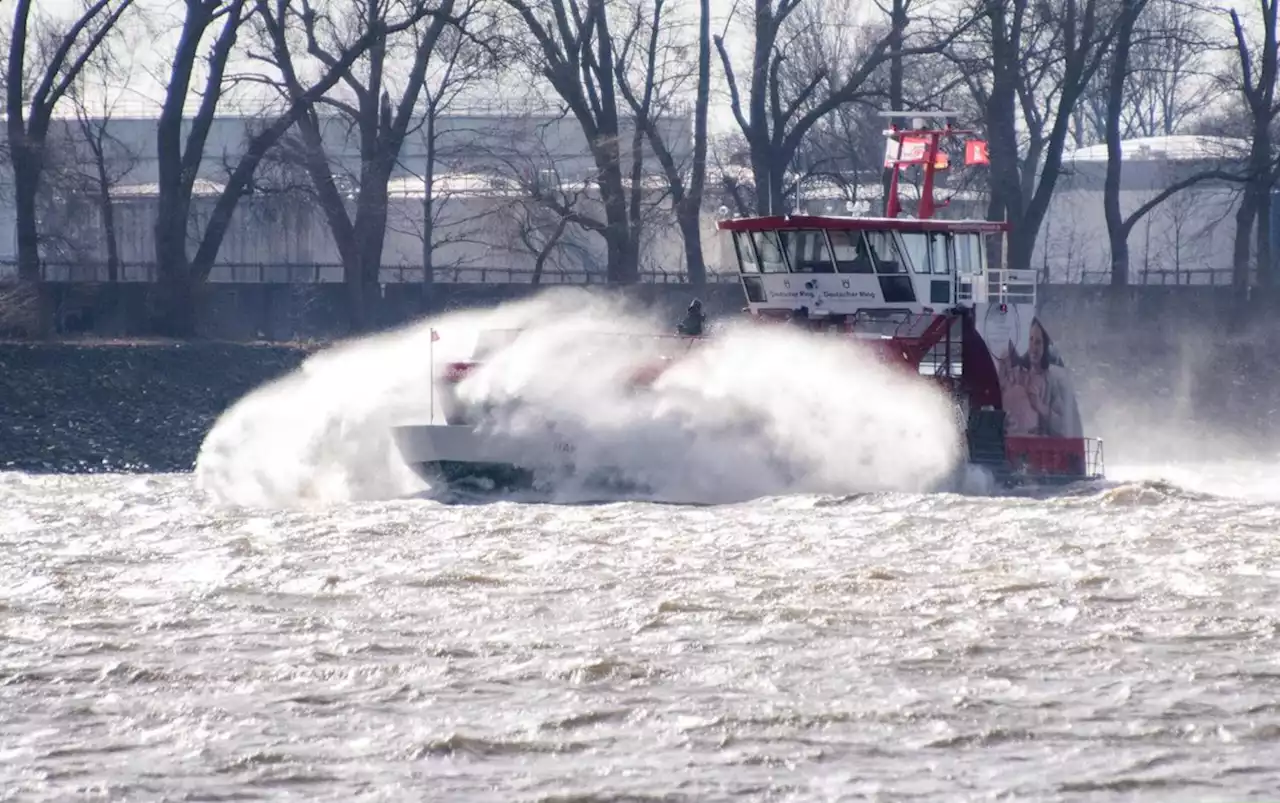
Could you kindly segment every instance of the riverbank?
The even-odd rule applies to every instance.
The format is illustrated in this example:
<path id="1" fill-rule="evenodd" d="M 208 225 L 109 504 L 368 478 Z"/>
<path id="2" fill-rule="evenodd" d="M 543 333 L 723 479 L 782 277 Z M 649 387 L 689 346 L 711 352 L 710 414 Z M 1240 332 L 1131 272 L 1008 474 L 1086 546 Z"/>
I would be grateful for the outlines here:
<path id="1" fill-rule="evenodd" d="M 320 347 L 313 344 L 260 344 L 205 342 L 126 341 L 119 340 L 42 343 L 0 342 L 0 470 L 38 472 L 189 472 L 202 441 L 219 414 L 241 396 L 263 383 L 293 370 Z"/>

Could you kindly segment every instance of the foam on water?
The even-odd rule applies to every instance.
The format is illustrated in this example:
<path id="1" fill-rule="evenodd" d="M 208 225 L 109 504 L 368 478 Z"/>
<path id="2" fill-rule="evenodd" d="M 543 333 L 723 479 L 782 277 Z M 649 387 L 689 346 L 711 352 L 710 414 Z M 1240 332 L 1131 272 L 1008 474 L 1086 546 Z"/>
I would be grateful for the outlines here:
<path id="1" fill-rule="evenodd" d="M 787 492 L 923 491 L 946 481 L 960 456 L 953 411 L 947 398 L 928 384 L 884 366 L 858 348 L 791 329 L 761 328 L 731 321 L 718 328 L 715 338 L 678 361 L 646 394 L 627 390 L 634 371 L 680 341 L 661 337 L 611 337 L 607 334 L 664 335 L 670 325 L 629 309 L 622 302 L 578 291 L 553 293 L 487 310 L 445 315 L 397 332 L 354 341 L 311 358 L 297 372 L 253 391 L 223 414 L 205 441 L 195 468 L 200 486 L 221 501 L 245 505 L 273 505 L 392 497 L 415 493 L 424 487 L 401 461 L 389 434 L 394 424 L 427 422 L 430 408 L 432 351 L 437 370 L 447 361 L 469 357 L 480 332 L 521 328 L 520 338 L 484 356 L 483 366 L 457 387 L 460 398 L 497 407 L 490 434 L 525 446 L 535 464 L 545 446 L 548 423 L 575 446 L 577 477 L 605 468 L 650 488 L 659 498 L 714 502 Z M 571 484 L 558 489 L 566 500 L 584 490 Z"/>

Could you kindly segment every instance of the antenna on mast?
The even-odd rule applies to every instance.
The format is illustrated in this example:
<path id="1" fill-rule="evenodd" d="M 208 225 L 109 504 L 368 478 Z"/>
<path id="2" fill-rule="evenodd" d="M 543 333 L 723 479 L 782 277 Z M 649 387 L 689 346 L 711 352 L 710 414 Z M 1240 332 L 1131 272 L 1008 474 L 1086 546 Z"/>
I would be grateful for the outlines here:
<path id="1" fill-rule="evenodd" d="M 907 127 L 891 122 L 884 133 L 891 143 L 896 143 L 896 148 L 890 156 L 891 144 L 886 150 L 886 162 L 893 170 L 885 212 L 887 217 L 897 217 L 901 210 L 899 195 L 899 178 L 901 168 L 905 165 L 924 164 L 924 179 L 917 214 L 918 219 L 931 219 L 938 205 L 933 198 L 935 173 L 939 166 L 940 140 L 943 136 L 969 135 L 976 132 L 953 128 L 954 122 L 961 116 L 955 111 L 880 111 L 877 116 L 890 119 L 909 118 L 911 125 Z M 941 125 L 928 125 L 931 120 L 941 120 Z M 909 143 L 910 149 L 904 150 Z"/>

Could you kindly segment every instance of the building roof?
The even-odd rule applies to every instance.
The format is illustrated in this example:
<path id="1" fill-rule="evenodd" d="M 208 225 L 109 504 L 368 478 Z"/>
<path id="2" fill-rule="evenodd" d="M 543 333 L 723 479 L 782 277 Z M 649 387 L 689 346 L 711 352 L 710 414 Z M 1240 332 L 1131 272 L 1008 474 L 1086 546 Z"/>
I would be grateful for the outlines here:
<path id="1" fill-rule="evenodd" d="M 159 184 L 154 182 L 142 182 L 130 184 L 120 184 L 111 189 L 111 195 L 119 199 L 128 198 L 144 198 L 155 197 L 159 195 Z M 225 188 L 226 184 L 202 178 L 198 178 L 193 182 L 192 195 L 196 197 L 215 197 L 221 194 Z"/>
<path id="2" fill-rule="evenodd" d="M 1249 144 L 1247 140 L 1229 137 L 1190 135 L 1172 135 L 1168 136 L 1135 138 L 1121 141 L 1121 156 L 1125 161 L 1150 160 L 1192 161 L 1241 158 L 1248 152 Z M 1107 149 L 1105 143 L 1079 148 L 1065 155 L 1065 160 L 1071 162 L 1107 162 Z"/>

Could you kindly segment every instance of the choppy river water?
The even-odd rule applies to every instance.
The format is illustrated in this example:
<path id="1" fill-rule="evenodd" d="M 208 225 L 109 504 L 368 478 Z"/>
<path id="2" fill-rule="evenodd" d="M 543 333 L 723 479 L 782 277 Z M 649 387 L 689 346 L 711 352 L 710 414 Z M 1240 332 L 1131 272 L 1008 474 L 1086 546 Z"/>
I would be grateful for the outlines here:
<path id="1" fill-rule="evenodd" d="M 129 799 L 483 800 L 1261 800 L 1280 791 L 1280 497 L 1274 464 L 1113 469 L 1120 482 L 1054 500 L 905 494 L 780 497 L 720 506 L 453 504 L 417 499 L 281 509 L 240 509 L 212 503 L 188 476 L 0 477 L 0 796 L 7 800 Z"/>

